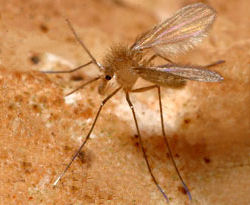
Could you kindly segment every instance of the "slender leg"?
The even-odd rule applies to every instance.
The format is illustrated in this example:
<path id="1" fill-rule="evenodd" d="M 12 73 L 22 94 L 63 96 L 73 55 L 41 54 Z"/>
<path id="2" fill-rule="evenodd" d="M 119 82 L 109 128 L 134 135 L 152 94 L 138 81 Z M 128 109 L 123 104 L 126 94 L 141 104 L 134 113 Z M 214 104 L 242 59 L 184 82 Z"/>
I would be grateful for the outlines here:
<path id="1" fill-rule="evenodd" d="M 157 57 L 159 57 L 165 60 L 166 61 L 167 61 L 172 64 L 176 64 L 174 62 L 167 58 L 162 56 L 159 54 L 155 54 L 149 58 L 148 63 L 149 63 Z"/>
<path id="2" fill-rule="evenodd" d="M 215 66 L 220 64 L 225 63 L 225 60 L 219 60 L 215 62 L 204 66 L 204 68 L 207 68 Z"/>
<path id="3" fill-rule="evenodd" d="M 74 72 L 89 65 L 93 62 L 91 61 L 90 61 L 87 63 L 82 65 L 75 68 L 71 70 L 61 71 L 41 71 L 42 73 L 53 74 L 69 73 L 70 73 Z"/>
<path id="4" fill-rule="evenodd" d="M 97 77 L 86 82 L 78 87 L 69 93 L 65 95 L 68 96 L 81 89 L 87 85 L 101 78 L 100 77 L 99 75 L 98 77 Z"/>
<path id="5" fill-rule="evenodd" d="M 134 89 L 129 92 L 135 92 L 133 93 L 140 92 L 144 92 L 157 87 L 157 85 L 151 85 L 153 86 L 149 86 L 135 89 Z"/>
<path id="6" fill-rule="evenodd" d="M 103 100 L 100 106 L 96 115 L 93 123 L 85 139 L 79 148 L 75 153 L 66 167 L 63 171 L 55 181 L 53 184 L 55 187 L 59 181 L 65 174 L 75 159 L 79 154 L 84 146 L 88 140 L 93 130 L 99 116 L 102 109 L 102 108 L 106 102 L 118 92 L 121 88 L 120 86 L 119 88 L 118 88 Z"/>
<path id="7" fill-rule="evenodd" d="M 139 128 L 136 116 L 132 102 L 130 100 L 129 94 L 130 93 L 126 92 L 126 99 L 132 112 L 136 127 L 138 135 L 139 141 L 143 154 L 145 160 L 147 165 L 147 167 L 152 178 L 159 191 L 160 191 L 166 200 L 168 203 L 169 201 L 169 200 L 167 196 L 157 181 L 154 175 L 153 174 L 150 166 L 149 163 L 143 144 Z"/>
<path id="8" fill-rule="evenodd" d="M 160 86 L 156 85 L 151 85 L 153 86 L 144 87 L 132 90 L 131 92 L 144 92 L 151 89 L 156 88 L 157 88 L 158 92 L 159 103 L 160 111 L 161 124 L 163 137 L 164 137 L 164 141 L 167 147 L 170 157 L 171 160 L 173 164 L 179 178 L 190 200 L 192 200 L 191 194 L 181 175 L 178 169 L 173 156 L 168 140 L 166 136 L 164 126 L 164 122 L 162 106 L 161 97 L 161 93 Z"/>
<path id="9" fill-rule="evenodd" d="M 93 62 L 91 61 L 74 69 L 66 71 L 40 71 L 43 73 L 51 74 L 66 73 L 71 73 L 76 71 L 91 64 Z M 99 75 L 98 77 L 97 77 L 86 82 L 77 88 L 70 92 L 71 93 L 66 94 L 66 96 L 68 96 L 81 89 L 87 85 L 101 78 L 100 77 Z"/>
<path id="10" fill-rule="evenodd" d="M 192 200 L 192 197 L 190 192 L 181 175 L 178 169 L 173 156 L 168 140 L 165 133 L 164 124 L 163 114 L 161 98 L 161 93 L 160 86 L 157 86 L 159 101 L 160 112 L 161 118 L 161 123 L 162 131 L 164 138 L 164 140 L 169 152 L 170 158 L 178 175 L 179 178 L 182 183 L 183 186 L 190 200 Z"/>

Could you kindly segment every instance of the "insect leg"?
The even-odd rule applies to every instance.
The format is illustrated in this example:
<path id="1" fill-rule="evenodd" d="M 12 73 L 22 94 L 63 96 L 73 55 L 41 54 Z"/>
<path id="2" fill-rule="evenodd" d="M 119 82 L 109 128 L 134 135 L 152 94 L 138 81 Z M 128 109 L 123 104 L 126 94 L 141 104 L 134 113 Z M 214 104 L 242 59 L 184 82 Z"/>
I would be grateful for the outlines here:
<path id="1" fill-rule="evenodd" d="M 166 61 L 170 62 L 172 64 L 176 64 L 174 62 L 169 59 L 165 57 L 160 55 L 161 54 L 155 54 L 149 58 L 148 63 L 149 63 L 157 57 L 159 57 Z"/>
<path id="2" fill-rule="evenodd" d="M 202 67 L 207 68 L 212 67 L 220 64 L 225 63 L 225 60 L 219 60 L 215 62 L 204 66 Z"/>
<path id="3" fill-rule="evenodd" d="M 168 140 L 166 136 L 164 126 L 164 122 L 162 106 L 161 97 L 161 93 L 160 86 L 157 86 L 158 91 L 159 103 L 161 119 L 161 123 L 162 131 L 164 138 L 164 140 L 169 152 L 170 158 L 173 164 L 175 169 L 182 184 L 190 200 L 192 200 L 192 197 L 190 192 L 181 175 L 178 169 L 173 156 Z"/>
<path id="4" fill-rule="evenodd" d="M 129 92 L 144 92 L 151 89 L 156 88 L 157 88 L 158 92 L 159 103 L 160 111 L 161 124 L 163 137 L 164 137 L 164 141 L 167 147 L 169 154 L 171 160 L 173 164 L 179 178 L 190 200 L 192 200 L 192 197 L 190 192 L 181 175 L 178 169 L 172 153 L 168 140 L 166 136 L 164 126 L 164 122 L 162 106 L 161 97 L 161 93 L 160 86 L 156 85 L 151 85 L 153 86 L 144 87 L 136 89 L 135 89 Z"/>
<path id="5" fill-rule="evenodd" d="M 100 77 L 99 75 L 98 77 L 97 77 L 86 82 L 78 87 L 69 93 L 65 95 L 68 96 L 81 89 L 87 85 L 101 78 Z"/>
<path id="6" fill-rule="evenodd" d="M 138 135 L 140 146 L 142 150 L 144 158 L 146 162 L 148 170 L 154 182 L 158 189 L 162 194 L 163 195 L 167 202 L 169 202 L 169 200 L 167 196 L 164 191 L 159 184 L 156 179 L 152 172 L 146 153 L 145 149 L 143 145 L 142 139 L 139 128 L 135 112 L 133 105 L 130 99 L 129 94 L 130 93 L 126 92 L 126 99 L 132 112 L 136 127 Z"/>
<path id="7" fill-rule="evenodd" d="M 144 87 L 131 90 L 130 92 L 144 92 L 157 87 L 157 85 L 151 85 L 153 86 Z"/>
<path id="8" fill-rule="evenodd" d="M 71 73 L 76 71 L 89 65 L 94 62 L 90 61 L 85 64 L 79 66 L 73 69 L 64 71 L 41 71 L 42 73 L 51 74 L 56 74 L 67 73 Z"/>
<path id="9" fill-rule="evenodd" d="M 79 154 L 84 146 L 88 140 L 93 130 L 99 116 L 103 106 L 104 106 L 106 102 L 116 94 L 121 88 L 122 87 L 119 87 L 103 100 L 99 108 L 92 125 L 85 139 L 79 148 L 75 153 L 66 167 L 63 171 L 55 181 L 53 184 L 55 187 L 59 181 L 65 174 L 75 159 Z"/>

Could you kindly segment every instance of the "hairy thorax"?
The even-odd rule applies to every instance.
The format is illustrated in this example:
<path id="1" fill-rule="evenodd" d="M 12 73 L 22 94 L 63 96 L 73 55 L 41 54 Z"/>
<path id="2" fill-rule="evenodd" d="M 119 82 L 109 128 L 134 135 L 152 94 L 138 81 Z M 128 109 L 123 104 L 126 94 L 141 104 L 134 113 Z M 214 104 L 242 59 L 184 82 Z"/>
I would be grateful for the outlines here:
<path id="1" fill-rule="evenodd" d="M 146 61 L 142 59 L 143 55 L 143 54 L 137 51 L 132 50 L 127 47 L 117 46 L 115 46 L 111 48 L 111 52 L 110 52 L 105 56 L 104 60 L 105 74 L 108 75 L 112 76 L 114 75 L 118 83 L 126 90 L 131 90 L 133 86 L 138 78 L 139 77 L 134 68 L 139 67 L 146 65 Z"/>

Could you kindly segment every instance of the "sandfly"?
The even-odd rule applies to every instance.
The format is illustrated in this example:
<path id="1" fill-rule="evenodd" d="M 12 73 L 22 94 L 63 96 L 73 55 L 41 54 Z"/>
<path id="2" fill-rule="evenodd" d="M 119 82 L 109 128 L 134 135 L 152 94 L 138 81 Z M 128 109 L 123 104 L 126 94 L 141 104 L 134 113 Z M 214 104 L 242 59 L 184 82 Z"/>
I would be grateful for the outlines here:
<path id="1" fill-rule="evenodd" d="M 219 82 L 224 79 L 219 73 L 206 69 L 209 67 L 225 62 L 221 60 L 205 66 L 184 65 L 175 63 L 169 59 L 170 56 L 186 52 L 199 43 L 207 34 L 215 19 L 216 15 L 214 9 L 202 3 L 195 3 L 184 7 L 177 11 L 173 16 L 152 28 L 152 29 L 138 37 L 132 46 L 122 46 L 120 45 L 112 47 L 111 51 L 106 55 L 102 64 L 96 60 L 84 43 L 80 39 L 69 20 L 66 20 L 75 37 L 90 58 L 90 61 L 72 70 L 66 71 L 42 71 L 45 73 L 70 73 L 92 64 L 100 70 L 101 74 L 80 86 L 69 94 L 73 93 L 87 85 L 98 80 L 100 81 L 98 92 L 104 95 L 110 82 L 114 76 L 119 86 L 110 93 L 104 99 L 100 105 L 91 127 L 86 137 L 64 170 L 55 181 L 54 186 L 62 178 L 82 149 L 90 137 L 104 104 L 110 100 L 118 91 L 123 90 L 125 94 L 127 102 L 131 110 L 135 124 L 140 145 L 148 170 L 154 183 L 168 203 L 169 199 L 163 189 L 159 184 L 152 171 L 144 148 L 140 131 L 134 107 L 130 99 L 130 93 L 144 92 L 152 89 L 156 89 L 158 93 L 162 134 L 171 160 L 182 184 L 190 200 L 192 199 L 190 192 L 181 175 L 176 165 L 165 133 L 161 97 L 161 86 L 166 87 L 177 88 L 185 86 L 187 80 L 206 82 Z M 149 87 L 134 88 L 135 81 L 140 77 L 152 83 Z M 152 61 L 156 58 L 161 58 L 167 61 L 165 65 L 154 65 Z M 149 49 L 153 54 L 148 57 Z"/>

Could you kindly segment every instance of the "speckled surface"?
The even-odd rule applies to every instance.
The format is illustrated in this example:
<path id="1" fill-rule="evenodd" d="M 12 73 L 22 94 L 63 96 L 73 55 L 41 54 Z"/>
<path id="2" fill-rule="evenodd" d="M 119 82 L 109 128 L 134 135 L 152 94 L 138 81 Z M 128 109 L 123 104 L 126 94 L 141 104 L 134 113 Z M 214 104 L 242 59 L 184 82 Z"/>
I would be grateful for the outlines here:
<path id="1" fill-rule="evenodd" d="M 163 197 L 157 190 L 149 175 L 138 145 L 132 115 L 121 92 L 105 106 L 89 142 L 60 183 L 55 187 L 51 186 L 53 182 L 66 165 L 88 131 L 102 98 L 97 93 L 98 82 L 93 84 L 67 98 L 63 96 L 82 83 L 78 80 L 86 81 L 96 75 L 98 71 L 92 66 L 71 75 L 45 75 L 37 71 L 47 69 L 56 70 L 69 69 L 88 61 L 88 57 L 74 39 L 64 20 L 64 16 L 69 17 L 77 32 L 100 61 L 113 43 L 131 44 L 137 35 L 146 30 L 162 19 L 172 15 L 176 10 L 193 1 L 137 0 L 113 1 L 109 0 L 61 1 L 6 1 L 0 0 L 0 122 L 0 204 L 165 204 Z M 211 205 L 249 204 L 250 124 L 250 65 L 249 12 L 246 8 L 250 6 L 248 0 L 230 2 L 224 1 L 202 1 L 211 5 L 217 12 L 218 17 L 208 38 L 196 49 L 186 55 L 176 57 L 173 61 L 203 65 L 220 59 L 226 60 L 225 64 L 212 68 L 222 74 L 226 80 L 222 83 L 214 84 L 191 82 L 182 90 L 163 89 L 163 104 L 166 130 L 179 168 L 193 195 L 193 204 Z M 161 136 L 158 104 L 155 90 L 141 94 L 133 94 L 132 99 L 135 104 L 146 148 L 154 173 L 170 197 L 172 204 L 190 204 L 187 197 L 183 192 L 170 160 L 166 158 L 166 150 Z M 139 80 L 138 85 L 146 83 Z"/>

